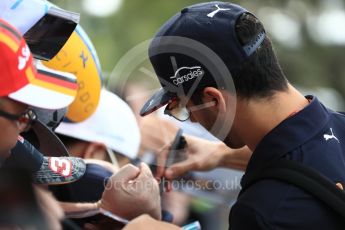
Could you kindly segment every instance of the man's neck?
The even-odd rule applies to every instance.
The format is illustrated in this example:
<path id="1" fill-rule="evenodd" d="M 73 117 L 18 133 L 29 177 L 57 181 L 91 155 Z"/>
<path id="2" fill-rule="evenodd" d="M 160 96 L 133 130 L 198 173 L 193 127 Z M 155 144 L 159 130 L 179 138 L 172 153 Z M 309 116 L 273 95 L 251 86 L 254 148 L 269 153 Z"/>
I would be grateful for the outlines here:
<path id="1" fill-rule="evenodd" d="M 245 144 L 253 151 L 254 151 L 257 145 L 262 139 L 267 134 L 284 120 L 298 112 L 308 105 L 308 100 L 299 92 L 289 84 L 288 90 L 284 92 L 278 92 L 268 99 L 252 99 L 244 101 L 244 100 L 239 101 L 237 108 L 235 122 L 238 123 L 236 132 Z"/>

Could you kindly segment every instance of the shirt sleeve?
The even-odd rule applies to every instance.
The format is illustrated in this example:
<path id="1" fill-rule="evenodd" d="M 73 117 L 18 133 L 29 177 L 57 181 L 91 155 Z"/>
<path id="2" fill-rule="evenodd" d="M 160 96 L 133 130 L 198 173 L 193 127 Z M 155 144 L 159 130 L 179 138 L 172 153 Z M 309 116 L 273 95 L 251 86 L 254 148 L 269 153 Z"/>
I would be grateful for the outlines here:
<path id="1" fill-rule="evenodd" d="M 246 205 L 236 203 L 232 208 L 230 212 L 229 219 L 229 229 L 232 230 L 255 229 L 258 230 L 268 230 L 273 229 L 266 219 L 262 217 L 259 213 L 252 208 Z"/>

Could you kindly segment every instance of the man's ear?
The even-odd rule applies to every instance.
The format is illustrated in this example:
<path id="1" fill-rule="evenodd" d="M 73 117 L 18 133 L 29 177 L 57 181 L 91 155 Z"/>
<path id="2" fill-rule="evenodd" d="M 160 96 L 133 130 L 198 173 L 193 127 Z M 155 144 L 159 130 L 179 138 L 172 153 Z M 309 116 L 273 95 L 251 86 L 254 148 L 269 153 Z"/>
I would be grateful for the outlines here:
<path id="1" fill-rule="evenodd" d="M 84 158 L 104 160 L 108 158 L 107 157 L 106 146 L 102 143 L 94 142 L 90 142 L 92 143 L 89 143 L 85 150 L 84 157 Z"/>
<path id="2" fill-rule="evenodd" d="M 217 109 L 221 112 L 226 112 L 226 102 L 224 96 L 221 91 L 216 88 L 212 87 L 206 87 L 203 91 L 203 99 L 204 103 L 213 102 L 215 102 L 215 105 Z"/>

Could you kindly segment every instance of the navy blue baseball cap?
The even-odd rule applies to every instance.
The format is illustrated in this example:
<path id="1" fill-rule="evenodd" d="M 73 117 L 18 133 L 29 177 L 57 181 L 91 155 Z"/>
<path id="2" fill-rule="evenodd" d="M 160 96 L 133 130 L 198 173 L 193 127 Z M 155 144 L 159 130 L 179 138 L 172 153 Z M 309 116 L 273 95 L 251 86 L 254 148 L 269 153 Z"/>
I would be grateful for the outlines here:
<path id="1" fill-rule="evenodd" d="M 67 183 L 60 185 L 53 185 L 49 187 L 50 190 L 53 194 L 59 201 L 68 202 L 96 202 L 100 200 L 103 192 L 108 181 L 112 174 L 109 170 L 99 165 L 91 163 L 87 163 L 85 172 L 83 176 L 79 180 L 72 183 Z"/>
<path id="2" fill-rule="evenodd" d="M 32 174 L 32 182 L 36 184 L 57 185 L 74 182 L 80 179 L 84 174 L 86 170 L 86 165 L 83 159 L 74 157 L 46 157 L 41 153 L 32 145 L 26 140 L 19 135 L 16 146 L 11 150 L 11 154 L 4 162 L 1 168 L 5 168 L 15 170 L 25 170 Z"/>
<path id="3" fill-rule="evenodd" d="M 215 71 L 219 66 L 213 63 L 215 57 L 222 61 L 229 72 L 230 73 L 240 67 L 243 62 L 257 50 L 264 40 L 266 36 L 265 31 L 260 32 L 254 40 L 243 46 L 237 38 L 235 27 L 237 19 L 245 13 L 252 14 L 245 9 L 235 4 L 222 2 L 209 2 L 194 5 L 185 8 L 171 18 L 163 25 L 150 43 L 149 52 L 150 61 L 159 80 L 162 88 L 157 92 L 148 100 L 140 111 L 140 115 L 144 116 L 152 112 L 178 98 L 188 95 L 198 89 L 207 86 L 212 86 L 217 87 L 223 76 Z"/>

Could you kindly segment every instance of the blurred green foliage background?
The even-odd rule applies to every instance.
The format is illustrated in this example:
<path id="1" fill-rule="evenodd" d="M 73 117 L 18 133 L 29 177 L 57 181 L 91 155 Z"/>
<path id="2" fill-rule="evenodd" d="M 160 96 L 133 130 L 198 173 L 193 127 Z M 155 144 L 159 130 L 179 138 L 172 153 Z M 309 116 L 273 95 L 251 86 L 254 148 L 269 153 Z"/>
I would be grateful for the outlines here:
<path id="1" fill-rule="evenodd" d="M 264 24 L 275 45 L 276 50 L 284 71 L 291 82 L 307 88 L 328 87 L 337 90 L 344 99 L 345 97 L 345 10 L 345 0 L 311 0 L 307 1 L 293 0 L 268 0 L 254 1 L 245 0 L 241 1 L 232 1 L 247 8 L 259 17 Z M 102 66 L 105 77 L 109 75 L 120 58 L 133 47 L 141 42 L 151 38 L 162 24 L 168 19 L 186 6 L 196 3 L 201 1 L 187 0 L 171 1 L 165 0 L 98 0 L 53 0 L 52 2 L 64 9 L 81 13 L 81 24 L 88 34 L 96 47 Z"/>

